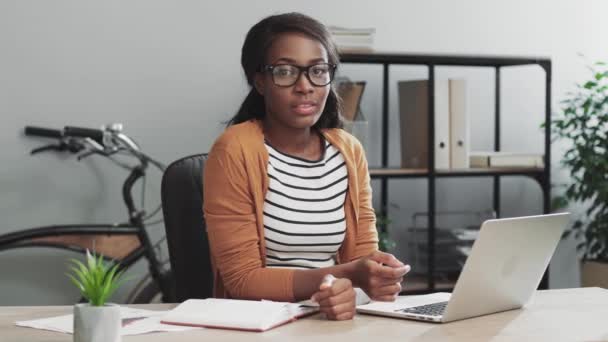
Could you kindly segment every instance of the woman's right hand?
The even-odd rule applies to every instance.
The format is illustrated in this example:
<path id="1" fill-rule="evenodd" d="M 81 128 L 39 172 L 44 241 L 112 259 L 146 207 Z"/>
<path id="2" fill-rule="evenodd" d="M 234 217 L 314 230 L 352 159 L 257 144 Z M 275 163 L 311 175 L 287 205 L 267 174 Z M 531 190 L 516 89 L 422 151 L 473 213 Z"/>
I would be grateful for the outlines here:
<path id="1" fill-rule="evenodd" d="M 356 294 L 349 279 L 345 278 L 337 279 L 330 275 L 326 275 L 322 283 L 319 288 L 319 291 L 314 294 L 311 299 L 319 304 L 320 311 L 325 314 L 328 319 L 333 320 L 349 320 L 353 318 L 356 312 Z"/>
<path id="2" fill-rule="evenodd" d="M 351 273 L 354 286 L 359 287 L 373 300 L 380 301 L 394 301 L 401 291 L 401 283 L 405 274 L 409 272 L 411 268 L 409 265 L 405 265 L 391 254 L 377 251 L 366 257 L 353 261 L 354 265 Z"/>

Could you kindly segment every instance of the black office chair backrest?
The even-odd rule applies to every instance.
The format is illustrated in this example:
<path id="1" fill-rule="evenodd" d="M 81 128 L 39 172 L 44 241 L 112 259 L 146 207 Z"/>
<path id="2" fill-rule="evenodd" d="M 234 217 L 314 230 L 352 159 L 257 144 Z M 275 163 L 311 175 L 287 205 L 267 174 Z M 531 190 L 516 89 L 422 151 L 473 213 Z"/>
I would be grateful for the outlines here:
<path id="1" fill-rule="evenodd" d="M 203 200 L 202 195 L 203 186 L 202 181 L 203 172 L 207 154 L 200 154 L 179 159 L 168 166 L 163 175 L 161 185 L 161 196 L 165 227 L 171 266 L 174 280 L 176 300 L 180 302 L 190 298 L 207 298 L 213 296 L 213 276 L 210 259 L 208 239 L 202 209 Z"/>

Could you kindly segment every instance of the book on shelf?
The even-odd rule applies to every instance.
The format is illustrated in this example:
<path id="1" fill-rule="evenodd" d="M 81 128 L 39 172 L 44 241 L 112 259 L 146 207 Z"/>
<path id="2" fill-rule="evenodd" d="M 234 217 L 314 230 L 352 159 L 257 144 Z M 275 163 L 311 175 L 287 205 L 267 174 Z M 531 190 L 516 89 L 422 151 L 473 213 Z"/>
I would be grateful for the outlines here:
<path id="1" fill-rule="evenodd" d="M 319 311 L 318 306 L 310 306 L 297 303 L 226 299 L 207 298 L 209 299 L 190 299 L 181 303 L 162 318 L 160 323 L 187 326 L 262 332 L 279 326 Z"/>
<path id="2" fill-rule="evenodd" d="M 516 167 L 529 168 L 544 168 L 544 154 L 526 153 L 498 152 L 470 152 L 470 166 L 473 168 L 500 168 L 511 167 L 518 168 Z"/>
<path id="3" fill-rule="evenodd" d="M 371 52 L 373 49 L 375 32 L 375 28 L 350 28 L 334 26 L 329 26 L 328 28 L 340 52 Z"/>
<path id="4" fill-rule="evenodd" d="M 336 88 L 342 102 L 342 115 L 344 119 L 349 121 L 362 120 L 362 116 L 360 112 L 360 104 L 366 83 L 365 81 L 358 81 L 338 80 Z"/>
<path id="5" fill-rule="evenodd" d="M 366 151 L 369 145 L 369 140 L 368 123 L 363 114 L 360 108 L 360 105 L 366 83 L 365 81 L 353 81 L 346 79 L 338 78 L 336 81 L 336 89 L 341 100 L 342 104 L 341 112 L 344 123 L 343 129 L 350 133 L 358 139 Z"/>
<path id="6" fill-rule="evenodd" d="M 401 153 L 401 164 L 402 168 L 428 168 L 428 146 L 427 142 L 428 138 L 428 81 L 424 80 L 417 80 L 415 81 L 399 81 L 398 86 L 399 98 Z M 435 140 L 437 143 L 437 135 Z"/>
<path id="7" fill-rule="evenodd" d="M 469 128 L 466 101 L 466 81 L 461 79 L 435 78 L 433 91 L 434 97 L 434 163 L 436 169 L 469 168 L 468 152 L 469 146 Z M 429 81 L 425 80 L 413 80 L 398 82 L 401 140 L 402 168 L 428 168 L 429 163 L 428 158 Z"/>
<path id="8" fill-rule="evenodd" d="M 340 36 L 344 35 L 349 36 L 373 36 L 375 33 L 375 28 L 352 28 L 346 27 L 329 25 L 328 29 L 332 35 L 336 35 Z"/>

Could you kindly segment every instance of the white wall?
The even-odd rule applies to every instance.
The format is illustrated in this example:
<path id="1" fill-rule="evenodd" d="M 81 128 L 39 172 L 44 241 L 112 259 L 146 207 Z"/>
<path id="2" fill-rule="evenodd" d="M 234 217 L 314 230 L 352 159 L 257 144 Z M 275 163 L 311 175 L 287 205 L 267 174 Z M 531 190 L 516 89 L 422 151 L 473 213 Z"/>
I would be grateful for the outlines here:
<path id="1" fill-rule="evenodd" d="M 608 59 L 602 32 L 608 32 L 608 22 L 604 20 L 608 5 L 605 1 L 396 1 L 275 1 L 253 2 L 228 0 L 219 2 L 146 0 L 89 2 L 85 1 L 2 0 L 0 8 L 0 233 L 47 223 L 118 220 L 126 217 L 120 202 L 118 187 L 125 173 L 98 159 L 78 163 L 72 158 L 52 154 L 31 158 L 27 151 L 43 142 L 21 136 L 22 127 L 31 124 L 61 127 L 66 124 L 95 127 L 108 122 L 121 122 L 149 153 L 165 163 L 191 153 L 207 151 L 225 121 L 234 113 L 247 89 L 239 63 L 241 43 L 248 28 L 264 16 L 285 11 L 302 11 L 328 24 L 377 28 L 376 49 L 386 51 L 438 53 L 549 56 L 554 62 L 553 95 L 555 111 L 560 97 L 578 81 L 588 76 L 579 52 L 593 60 Z M 71 303 L 77 295 L 66 280 L 64 258 L 73 254 L 45 249 L 0 253 L 0 305 Z M 537 125 L 542 121 L 543 71 L 528 67 L 503 72 L 503 147 L 510 150 L 541 151 L 542 136 Z M 491 148 L 493 95 L 491 70 L 446 68 L 445 75 L 466 75 L 478 95 L 472 96 L 472 148 Z M 489 182 L 451 181 L 438 185 L 444 195 L 437 208 L 464 209 L 488 205 L 491 198 Z M 540 212 L 540 193 L 533 182 L 516 178 L 504 180 L 502 201 L 505 216 Z M 366 78 L 369 82 L 364 106 L 373 133 L 379 130 L 380 80 L 379 68 L 344 66 L 344 73 L 354 78 Z M 403 212 L 391 214 L 404 226 L 414 210 L 424 210 L 425 187 L 416 181 L 390 182 L 398 192 L 391 193 L 391 201 L 399 203 Z M 571 244 L 565 242 L 554 259 L 552 277 L 554 287 L 576 286 L 578 273 Z M 416 68 L 398 67 L 391 75 L 391 82 L 422 73 Z M 159 176 L 155 175 L 149 180 L 148 203 L 158 203 Z M 368 152 L 371 163 L 378 162 L 379 141 L 375 133 Z M 391 127 L 397 127 L 397 104 L 393 89 L 391 100 Z M 391 163 L 397 163 L 399 150 L 391 148 Z M 399 143 L 395 131 L 391 131 L 392 146 Z M 157 238 L 162 232 L 162 225 L 152 229 Z M 146 271 L 142 263 L 134 273 Z M 401 244 L 404 237 L 395 233 Z"/>

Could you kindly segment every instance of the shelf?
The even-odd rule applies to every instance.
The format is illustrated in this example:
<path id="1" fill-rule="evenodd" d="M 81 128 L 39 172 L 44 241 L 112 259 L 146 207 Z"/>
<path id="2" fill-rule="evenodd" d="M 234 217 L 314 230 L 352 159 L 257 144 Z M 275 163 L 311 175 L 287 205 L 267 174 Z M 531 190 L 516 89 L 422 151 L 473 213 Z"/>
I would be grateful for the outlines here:
<path id="1" fill-rule="evenodd" d="M 545 169 L 539 168 L 507 167 L 509 168 L 475 168 L 467 169 L 445 170 L 436 170 L 436 177 L 464 177 L 485 176 L 508 175 L 537 176 L 542 175 Z"/>
<path id="2" fill-rule="evenodd" d="M 412 169 L 390 168 L 370 168 L 369 171 L 372 178 L 398 177 L 402 178 L 413 177 L 427 177 L 429 173 L 427 169 Z"/>
<path id="3" fill-rule="evenodd" d="M 463 169 L 441 170 L 436 170 L 434 174 L 437 177 L 468 177 L 491 176 L 524 176 L 537 177 L 542 176 L 544 172 L 544 168 L 519 168 L 511 167 L 509 168 L 477 168 Z M 369 170 L 371 178 L 421 178 L 428 177 L 431 173 L 426 169 L 412 169 L 390 168 L 370 168 Z"/>
<path id="4" fill-rule="evenodd" d="M 376 51 L 351 52 L 340 52 L 340 61 L 344 63 L 379 66 L 382 77 L 381 96 L 382 102 L 380 139 L 381 143 L 379 166 L 369 166 L 370 177 L 378 182 L 380 187 L 380 208 L 387 208 L 389 201 L 389 179 L 425 179 L 428 189 L 426 198 L 422 199 L 427 204 L 428 218 L 428 253 L 427 266 L 428 274 L 407 276 L 404 292 L 408 294 L 433 292 L 439 290 L 450 291 L 454 284 L 457 275 L 453 274 L 449 277 L 442 275 L 437 266 L 438 257 L 437 249 L 444 246 L 437 246 L 441 241 L 437 235 L 437 224 L 435 218 L 437 211 L 438 179 L 445 178 L 458 179 L 462 178 L 489 177 L 493 187 L 492 207 L 497 217 L 501 217 L 501 176 L 518 176 L 529 177 L 538 183 L 542 192 L 543 212 L 547 214 L 550 210 L 551 150 L 551 93 L 552 65 L 550 58 L 535 56 L 516 56 L 436 54 L 422 54 Z M 544 110 L 545 119 L 544 156 L 545 168 L 528 168 L 518 167 L 500 168 L 440 169 L 427 168 L 421 169 L 406 169 L 398 167 L 387 167 L 389 163 L 389 92 L 394 83 L 390 78 L 391 65 L 414 65 L 428 68 L 428 83 L 435 83 L 437 67 L 456 66 L 490 67 L 494 69 L 494 143 L 492 149 L 501 152 L 501 76 L 503 67 L 530 65 L 539 65 L 544 71 Z M 435 112 L 432 88 L 428 87 L 429 106 L 427 144 L 428 161 L 434 161 Z M 545 273 L 540 288 L 547 288 L 547 274 Z"/>
<path id="5" fill-rule="evenodd" d="M 381 64 L 409 64 L 432 65 L 459 66 L 504 66 L 527 65 L 537 64 L 542 65 L 550 64 L 550 59 L 546 57 L 526 56 L 503 56 L 481 55 L 447 55 L 425 54 L 409 54 L 385 52 L 376 52 L 362 53 L 341 53 L 340 58 L 341 62 L 346 63 Z"/>

